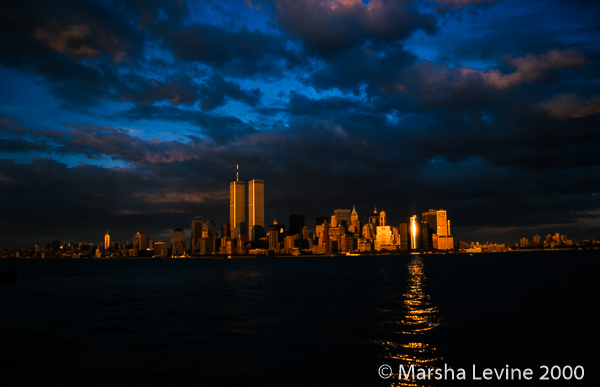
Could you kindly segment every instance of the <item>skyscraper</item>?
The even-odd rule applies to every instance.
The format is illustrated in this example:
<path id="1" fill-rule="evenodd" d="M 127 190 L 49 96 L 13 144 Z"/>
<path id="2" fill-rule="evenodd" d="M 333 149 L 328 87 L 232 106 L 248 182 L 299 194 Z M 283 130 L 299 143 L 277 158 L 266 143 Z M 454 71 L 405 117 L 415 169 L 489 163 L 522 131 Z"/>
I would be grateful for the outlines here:
<path id="1" fill-rule="evenodd" d="M 179 228 L 173 230 L 171 240 L 172 252 L 172 256 L 180 256 L 185 255 L 185 233 L 183 229 Z"/>
<path id="2" fill-rule="evenodd" d="M 374 225 L 374 227 L 381 225 L 379 224 L 380 218 L 375 208 L 374 212 L 369 218 L 369 223 Z"/>
<path id="3" fill-rule="evenodd" d="M 136 232 L 138 233 L 133 237 L 134 248 L 137 243 L 137 246 L 138 250 L 146 250 L 148 247 L 148 236 L 146 232 Z"/>
<path id="4" fill-rule="evenodd" d="M 438 234 L 438 236 L 445 236 L 449 235 L 448 231 L 448 227 L 447 216 L 446 211 L 441 209 L 440 210 L 430 209 L 429 212 L 423 213 L 422 216 L 423 221 L 427 222 L 427 223 L 433 234 Z"/>
<path id="5" fill-rule="evenodd" d="M 420 247 L 418 245 L 419 227 L 419 223 L 416 215 L 413 215 L 410 219 L 410 230 L 411 242 L 410 244 L 411 250 L 416 250 Z"/>
<path id="6" fill-rule="evenodd" d="M 423 219 L 428 225 L 432 234 L 433 246 L 431 247 L 441 250 L 446 250 L 453 249 L 453 238 L 450 233 L 450 229 L 449 222 L 446 211 L 442 209 L 438 210 L 430 209 L 429 212 L 423 213 Z"/>
<path id="7" fill-rule="evenodd" d="M 245 221 L 245 182 L 239 182 L 239 171 L 236 175 L 236 181 L 230 183 L 230 228 L 233 229 L 238 226 L 238 223 Z"/>
<path id="8" fill-rule="evenodd" d="M 387 226 L 386 215 L 385 211 L 381 211 L 380 213 L 379 222 L 379 226 Z"/>
<path id="9" fill-rule="evenodd" d="M 249 230 L 252 241 L 264 236 L 264 229 L 265 225 L 264 218 L 264 180 L 254 179 L 249 182 L 249 197 L 248 201 L 249 215 Z"/>
<path id="10" fill-rule="evenodd" d="M 196 251 L 200 249 L 200 240 L 202 237 L 204 219 L 198 216 L 192 220 L 191 229 L 191 251 L 192 255 L 196 253 Z"/>
<path id="11" fill-rule="evenodd" d="M 359 220 L 358 215 L 354 206 L 351 215 L 351 222 L 350 229 L 349 231 L 353 233 L 360 233 L 361 229 L 360 221 Z"/>
<path id="12" fill-rule="evenodd" d="M 104 248 L 105 250 L 109 250 L 110 248 L 110 236 L 107 230 L 104 239 Z"/>

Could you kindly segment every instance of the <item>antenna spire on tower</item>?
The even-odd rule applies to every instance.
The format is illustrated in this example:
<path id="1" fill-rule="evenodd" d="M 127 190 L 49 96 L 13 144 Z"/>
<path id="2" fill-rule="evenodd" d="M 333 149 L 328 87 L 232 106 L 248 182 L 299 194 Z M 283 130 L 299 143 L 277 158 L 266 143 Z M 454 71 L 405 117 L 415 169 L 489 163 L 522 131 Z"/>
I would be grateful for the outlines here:
<path id="1" fill-rule="evenodd" d="M 236 182 L 239 182 L 239 166 L 240 165 L 236 164 Z"/>

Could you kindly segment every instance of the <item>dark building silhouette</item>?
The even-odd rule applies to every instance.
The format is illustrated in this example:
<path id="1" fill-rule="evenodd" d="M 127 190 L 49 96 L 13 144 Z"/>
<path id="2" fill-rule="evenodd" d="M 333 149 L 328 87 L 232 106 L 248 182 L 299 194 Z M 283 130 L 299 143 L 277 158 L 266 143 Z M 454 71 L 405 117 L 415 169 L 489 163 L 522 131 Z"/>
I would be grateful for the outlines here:
<path id="1" fill-rule="evenodd" d="M 316 219 L 316 226 L 322 225 L 326 219 L 327 220 L 329 219 L 326 217 L 318 216 L 314 219 Z"/>
<path id="2" fill-rule="evenodd" d="M 297 213 L 295 214 L 290 214 L 289 217 L 289 228 L 288 235 L 292 236 L 294 235 L 301 234 L 302 230 L 305 225 L 305 218 L 304 214 L 301 214 Z"/>
<path id="3" fill-rule="evenodd" d="M 380 217 L 377 212 L 375 207 L 374 213 L 370 216 L 369 217 L 369 224 L 373 224 L 375 228 L 381 224 L 379 224 L 380 220 Z"/>
<path id="4" fill-rule="evenodd" d="M 200 248 L 200 239 L 202 238 L 202 234 L 204 219 L 198 216 L 192 220 L 191 229 L 191 242 L 190 240 L 191 250 L 192 254 L 195 254 Z"/>
<path id="5" fill-rule="evenodd" d="M 409 250 L 410 248 L 410 229 L 409 222 L 400 222 L 398 230 L 400 241 L 400 249 L 403 250 Z"/>
<path id="6" fill-rule="evenodd" d="M 226 224 L 222 224 L 222 235 L 221 233 L 222 238 L 231 238 L 230 225 L 229 223 L 224 223 Z"/>
<path id="7" fill-rule="evenodd" d="M 423 221 L 421 221 L 420 230 L 421 228 L 421 248 L 424 250 L 429 250 L 433 248 L 433 243 L 432 238 L 434 234 L 433 235 L 432 229 L 428 224 L 427 222 Z"/>

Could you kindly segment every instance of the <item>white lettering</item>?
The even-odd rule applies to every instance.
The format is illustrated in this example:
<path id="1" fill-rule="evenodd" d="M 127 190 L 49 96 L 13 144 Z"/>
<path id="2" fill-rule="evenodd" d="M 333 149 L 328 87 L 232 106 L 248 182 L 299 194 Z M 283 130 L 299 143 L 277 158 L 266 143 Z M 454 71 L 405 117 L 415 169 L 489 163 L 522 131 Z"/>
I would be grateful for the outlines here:
<path id="1" fill-rule="evenodd" d="M 415 378 L 414 365 L 410 365 L 410 366 L 408 369 L 408 374 L 405 370 L 403 365 L 400 365 L 399 372 L 399 378 L 415 380 Z M 409 378 L 409 374 L 410 372 L 410 376 Z"/>

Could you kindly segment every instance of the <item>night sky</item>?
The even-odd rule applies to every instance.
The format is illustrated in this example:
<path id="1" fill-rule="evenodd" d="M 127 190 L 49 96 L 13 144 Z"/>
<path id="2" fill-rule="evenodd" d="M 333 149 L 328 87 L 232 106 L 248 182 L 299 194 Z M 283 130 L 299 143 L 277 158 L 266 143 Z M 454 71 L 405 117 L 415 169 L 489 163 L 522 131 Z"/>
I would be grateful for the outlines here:
<path id="1" fill-rule="evenodd" d="M 289 213 L 305 213 L 308 228 L 314 228 L 314 216 L 331 216 L 335 208 L 357 209 L 362 222 L 374 211 L 385 210 L 391 225 L 432 208 L 446 208 L 456 240 L 515 244 L 520 237 L 559 232 L 574 240 L 600 236 L 600 5 L 597 1 L 449 0 L 386 0 L 88 1 L 4 1 L 0 8 L 0 248 L 25 247 L 54 240 L 101 242 L 107 229 L 113 241 L 131 240 L 137 231 L 147 231 L 151 240 L 168 239 L 174 227 L 189 229 L 194 216 L 213 219 L 219 226 L 229 218 L 229 182 L 235 180 L 236 164 L 240 164 L 240 180 L 264 179 L 266 226 L 275 218 L 286 225 Z"/>

